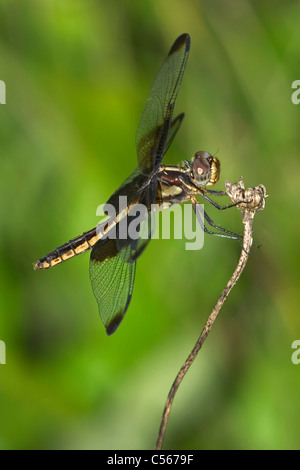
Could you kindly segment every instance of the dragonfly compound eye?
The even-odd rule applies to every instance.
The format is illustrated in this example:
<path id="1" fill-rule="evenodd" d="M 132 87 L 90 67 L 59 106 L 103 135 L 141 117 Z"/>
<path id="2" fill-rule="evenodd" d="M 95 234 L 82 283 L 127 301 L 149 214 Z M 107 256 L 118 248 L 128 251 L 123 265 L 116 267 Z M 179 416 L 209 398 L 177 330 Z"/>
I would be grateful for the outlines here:
<path id="1" fill-rule="evenodd" d="M 193 177 L 195 181 L 197 186 L 205 186 L 208 182 L 209 184 L 211 173 L 211 168 L 209 160 L 213 158 L 210 154 L 206 152 L 200 151 L 195 154 L 192 163 L 192 167 Z"/>
<path id="2" fill-rule="evenodd" d="M 195 154 L 193 160 L 192 165 L 193 177 L 195 181 L 197 186 L 212 186 L 218 181 L 220 173 L 220 163 L 218 159 L 211 156 L 208 152 L 200 151 Z"/>

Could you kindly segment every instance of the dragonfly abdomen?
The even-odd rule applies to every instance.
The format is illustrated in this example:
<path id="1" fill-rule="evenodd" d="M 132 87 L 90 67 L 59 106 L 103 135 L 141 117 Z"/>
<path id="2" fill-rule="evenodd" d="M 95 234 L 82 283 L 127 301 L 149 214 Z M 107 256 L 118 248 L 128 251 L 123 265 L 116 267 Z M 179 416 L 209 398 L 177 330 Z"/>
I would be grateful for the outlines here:
<path id="1" fill-rule="evenodd" d="M 34 270 L 43 269 L 47 269 L 63 262 L 92 248 L 98 240 L 99 238 L 96 233 L 96 228 L 94 228 L 73 239 L 52 251 L 34 263 Z"/>

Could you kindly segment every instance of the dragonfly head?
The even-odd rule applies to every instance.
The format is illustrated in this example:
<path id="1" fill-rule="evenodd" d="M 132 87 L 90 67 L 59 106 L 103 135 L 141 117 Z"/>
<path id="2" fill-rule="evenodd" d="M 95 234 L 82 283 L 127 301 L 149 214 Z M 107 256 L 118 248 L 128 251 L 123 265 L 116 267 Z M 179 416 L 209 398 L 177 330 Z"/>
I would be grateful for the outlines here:
<path id="1" fill-rule="evenodd" d="M 191 163 L 191 169 L 192 173 L 196 186 L 200 187 L 207 186 L 212 186 L 219 180 L 220 172 L 220 162 L 216 157 L 212 157 L 208 152 L 202 151 L 198 151 L 194 156 Z"/>

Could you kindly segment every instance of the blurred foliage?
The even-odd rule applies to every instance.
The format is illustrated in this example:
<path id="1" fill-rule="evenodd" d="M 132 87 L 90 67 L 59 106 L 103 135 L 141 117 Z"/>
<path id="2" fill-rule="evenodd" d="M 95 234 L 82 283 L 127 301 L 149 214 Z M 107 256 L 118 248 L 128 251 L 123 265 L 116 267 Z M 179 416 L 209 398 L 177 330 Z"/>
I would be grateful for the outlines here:
<path id="1" fill-rule="evenodd" d="M 88 253 L 46 272 L 33 272 L 32 262 L 64 242 L 97 225 L 96 207 L 107 199 L 136 166 L 135 131 L 152 82 L 174 39 L 183 32 L 191 33 L 191 53 L 175 111 L 186 111 L 185 121 L 164 162 L 174 164 L 192 156 L 196 150 L 206 150 L 222 159 L 222 176 L 217 188 L 223 189 L 225 179 L 234 182 L 242 175 L 247 187 L 263 183 L 269 195 L 264 212 L 255 216 L 255 242 L 261 248 L 254 247 L 245 272 L 227 301 L 212 332 L 175 399 L 165 439 L 165 449 L 228 448 L 299 448 L 299 404 L 300 367 L 291 363 L 291 343 L 300 336 L 299 295 L 299 234 L 300 166 L 299 151 L 300 107 L 291 103 L 292 82 L 300 78 L 300 5 L 298 1 L 211 1 L 150 0 L 138 1 L 30 0 L 26 2 L 0 0 L 0 79 L 6 82 L 6 105 L 0 105 L 0 256 L 0 339 L 6 342 L 8 364 L 0 366 L 0 449 L 151 449 L 154 445 L 166 396 L 177 371 L 194 344 L 209 313 L 236 265 L 240 249 L 237 242 L 206 236 L 203 251 L 184 251 L 184 240 L 153 240 L 139 261 L 133 299 L 125 319 L 116 334 L 108 338 L 99 318 L 88 275 Z M 207 211 L 217 223 L 241 232 L 240 216 L 235 209 L 220 213 L 210 206 Z"/>

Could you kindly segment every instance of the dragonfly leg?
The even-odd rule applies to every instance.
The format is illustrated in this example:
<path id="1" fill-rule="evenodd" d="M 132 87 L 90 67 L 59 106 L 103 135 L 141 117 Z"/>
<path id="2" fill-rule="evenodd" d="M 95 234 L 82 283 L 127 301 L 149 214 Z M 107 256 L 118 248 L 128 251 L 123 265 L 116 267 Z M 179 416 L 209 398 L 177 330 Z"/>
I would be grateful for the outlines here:
<path id="1" fill-rule="evenodd" d="M 204 194 L 201 193 L 201 197 L 202 197 L 216 208 L 219 210 L 224 210 L 229 208 L 234 207 L 238 205 L 244 201 L 239 201 L 235 203 L 230 204 L 225 206 L 221 206 Z"/>
<path id="2" fill-rule="evenodd" d="M 216 225 L 213 221 L 204 210 L 204 216 L 209 225 L 218 230 L 233 236 L 234 239 L 242 239 L 243 237 L 243 236 L 235 232 L 229 230 L 223 227 Z"/>
<path id="3" fill-rule="evenodd" d="M 198 200 L 194 197 L 191 198 L 191 199 L 194 212 L 195 212 L 197 219 L 203 231 L 208 234 L 225 238 L 240 240 L 243 238 L 241 235 L 224 228 L 215 224 L 205 211 L 201 212 L 200 212 L 199 208 L 199 204 Z M 215 232 L 210 230 L 206 227 L 203 219 L 203 215 L 204 215 L 204 219 L 208 222 L 208 224 L 217 230 L 218 230 L 224 233 L 221 233 Z"/>
<path id="4" fill-rule="evenodd" d="M 212 190 L 206 189 L 205 191 L 210 194 L 220 196 L 228 196 L 228 194 L 224 191 Z"/>

